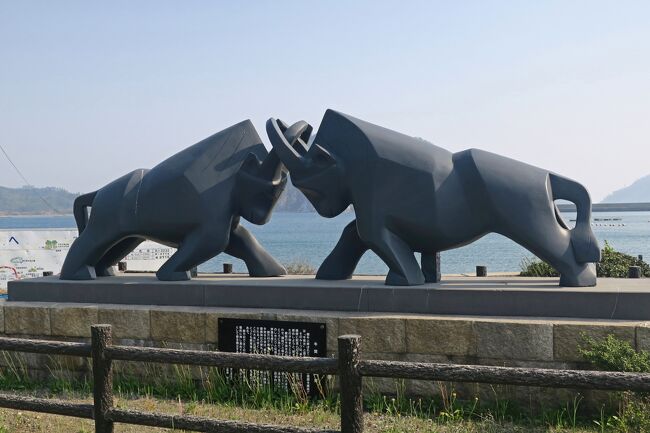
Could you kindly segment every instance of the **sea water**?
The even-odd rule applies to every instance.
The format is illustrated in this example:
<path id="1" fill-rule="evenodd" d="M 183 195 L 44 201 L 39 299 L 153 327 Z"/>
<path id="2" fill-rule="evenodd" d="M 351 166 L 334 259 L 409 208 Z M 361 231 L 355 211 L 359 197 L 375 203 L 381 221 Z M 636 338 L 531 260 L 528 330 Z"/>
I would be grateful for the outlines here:
<path id="1" fill-rule="evenodd" d="M 284 213 L 276 212 L 268 224 L 261 226 L 243 223 L 276 259 L 285 264 L 304 263 L 316 268 L 335 246 L 343 229 L 354 217 L 353 212 L 344 213 L 335 218 L 325 219 L 314 213 Z M 473 273 L 476 265 L 486 265 L 489 272 L 519 272 L 523 259 L 534 257 L 530 252 L 507 238 L 496 234 L 489 234 L 469 245 L 441 253 L 441 272 L 448 274 Z M 593 214 L 592 227 L 601 245 L 606 241 L 617 250 L 634 255 L 643 255 L 646 260 L 650 259 L 650 212 L 601 212 Z M 0 217 L 0 228 L 75 228 L 73 216 L 22 216 L 18 217 Z M 225 254 L 221 254 L 198 267 L 200 272 L 221 271 L 223 263 L 232 263 L 235 272 L 245 272 L 244 263 Z M 365 254 L 356 270 L 357 274 L 386 274 L 387 268 L 375 254 L 370 251 Z M 563 213 L 563 217 L 571 226 L 576 213 Z"/>

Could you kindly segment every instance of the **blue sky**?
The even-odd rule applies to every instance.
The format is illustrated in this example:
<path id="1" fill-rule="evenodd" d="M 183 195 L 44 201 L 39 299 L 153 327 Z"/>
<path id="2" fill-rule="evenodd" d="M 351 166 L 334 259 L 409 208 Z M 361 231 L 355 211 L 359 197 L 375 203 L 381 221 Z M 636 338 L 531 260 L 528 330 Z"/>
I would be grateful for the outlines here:
<path id="1" fill-rule="evenodd" d="M 282 2 L 152 1 L 72 2 L 0 1 L 0 141 L 33 185 L 60 186 L 78 192 L 93 190 L 135 168 L 149 167 L 188 145 L 243 119 L 251 118 L 264 139 L 264 121 L 272 115 L 291 122 L 302 118 L 317 126 L 326 108 L 333 108 L 399 131 L 425 138 L 453 151 L 476 147 L 503 154 L 570 176 L 586 184 L 596 200 L 650 172 L 650 2 L 549 1 L 403 2 Z M 23 182 L 0 157 L 0 186 L 19 186 Z"/>

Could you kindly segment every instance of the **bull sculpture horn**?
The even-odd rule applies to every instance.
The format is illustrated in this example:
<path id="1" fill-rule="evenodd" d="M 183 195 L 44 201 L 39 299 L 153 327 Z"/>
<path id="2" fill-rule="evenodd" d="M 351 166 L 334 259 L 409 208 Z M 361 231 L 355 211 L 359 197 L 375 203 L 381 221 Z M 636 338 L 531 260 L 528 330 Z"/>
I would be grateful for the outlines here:
<path id="1" fill-rule="evenodd" d="M 292 147 L 302 156 L 306 155 L 308 151 L 307 143 L 308 143 L 312 133 L 313 129 L 311 125 L 307 124 L 309 126 L 304 131 L 294 143 Z M 291 127 L 280 119 L 277 119 L 278 126 L 289 143 L 293 142 L 295 131 L 286 132 Z M 300 121 L 293 125 L 295 127 L 301 125 L 305 121 Z"/>
<path id="2" fill-rule="evenodd" d="M 304 164 L 302 153 L 307 153 L 304 137 L 308 140 L 313 128 L 306 122 L 300 121 L 287 128 L 284 123 L 273 118 L 267 120 L 266 127 L 267 133 L 273 147 L 273 151 L 290 171 L 301 168 Z M 302 148 L 302 152 L 297 151 L 294 147 Z"/>
<path id="3" fill-rule="evenodd" d="M 261 178 L 266 179 L 273 181 L 277 181 L 281 179 L 286 172 L 282 163 L 274 149 L 272 149 L 268 154 L 261 164 L 259 173 Z"/>

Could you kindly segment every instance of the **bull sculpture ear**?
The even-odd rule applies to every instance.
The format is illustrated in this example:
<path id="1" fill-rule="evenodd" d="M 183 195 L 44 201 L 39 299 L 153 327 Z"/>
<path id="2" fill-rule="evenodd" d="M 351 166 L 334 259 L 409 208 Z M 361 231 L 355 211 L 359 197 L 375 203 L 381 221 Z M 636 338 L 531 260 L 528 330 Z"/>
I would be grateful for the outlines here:
<path id="1" fill-rule="evenodd" d="M 336 162 L 335 158 L 333 157 L 331 153 L 319 145 L 315 143 L 311 146 L 309 151 L 309 155 L 311 162 L 320 167 L 327 167 L 335 164 Z"/>

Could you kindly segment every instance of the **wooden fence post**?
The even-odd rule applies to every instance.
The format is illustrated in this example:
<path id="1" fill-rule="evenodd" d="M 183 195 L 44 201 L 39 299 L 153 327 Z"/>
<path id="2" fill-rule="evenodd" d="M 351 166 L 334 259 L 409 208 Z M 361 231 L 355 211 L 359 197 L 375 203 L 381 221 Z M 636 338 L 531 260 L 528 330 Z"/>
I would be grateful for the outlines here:
<path id="1" fill-rule="evenodd" d="M 113 406 L 112 371 L 111 360 L 106 358 L 104 349 L 112 344 L 112 333 L 110 325 L 93 325 L 91 328 L 91 339 L 94 387 L 93 385 L 94 409 L 95 433 L 113 433 L 113 422 L 106 419 L 105 415 Z"/>
<path id="2" fill-rule="evenodd" d="M 361 337 L 358 335 L 346 335 L 338 337 L 338 354 L 341 407 L 341 433 L 363 433 L 363 406 L 362 383 L 362 377 L 358 369 L 360 356 L 360 343 Z"/>

